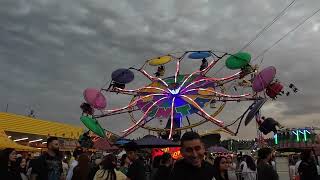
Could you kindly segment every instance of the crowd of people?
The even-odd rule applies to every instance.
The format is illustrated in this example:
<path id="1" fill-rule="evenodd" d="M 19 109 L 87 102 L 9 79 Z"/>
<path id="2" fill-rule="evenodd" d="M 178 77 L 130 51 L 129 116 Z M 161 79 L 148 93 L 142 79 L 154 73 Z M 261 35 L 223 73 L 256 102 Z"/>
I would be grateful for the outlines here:
<path id="1" fill-rule="evenodd" d="M 8 180 L 168 180 L 248 180 L 280 180 L 273 162 L 275 157 L 274 152 L 271 148 L 259 148 L 257 160 L 248 155 L 238 156 L 236 159 L 231 156 L 218 156 L 214 157 L 206 154 L 204 145 L 201 140 L 200 136 L 195 132 L 186 132 L 181 139 L 181 149 L 182 159 L 175 160 L 167 153 L 153 159 L 152 166 L 146 169 L 146 162 L 138 155 L 139 149 L 137 144 L 133 142 L 127 143 L 125 147 L 126 154 L 123 154 L 120 160 L 113 154 L 108 154 L 103 157 L 94 159 L 80 148 L 75 149 L 71 159 L 63 158 L 59 149 L 59 142 L 57 138 L 51 137 L 47 139 L 47 151 L 35 159 L 31 159 L 27 157 L 18 156 L 16 150 L 9 148 L 1 151 L 0 158 L 0 169 L 1 179 Z M 296 171 L 301 180 L 319 180 L 317 168 L 310 151 L 306 151 L 301 154 L 301 161 L 295 164 L 299 163 Z"/>

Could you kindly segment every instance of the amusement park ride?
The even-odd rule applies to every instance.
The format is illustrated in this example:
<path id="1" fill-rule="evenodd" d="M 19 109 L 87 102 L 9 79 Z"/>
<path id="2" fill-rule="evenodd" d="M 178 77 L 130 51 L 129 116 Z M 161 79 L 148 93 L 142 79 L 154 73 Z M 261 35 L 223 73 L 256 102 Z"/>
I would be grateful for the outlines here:
<path id="1" fill-rule="evenodd" d="M 280 124 L 271 118 L 261 118 L 260 114 L 260 110 L 263 105 L 269 99 L 275 100 L 280 96 L 287 96 L 291 93 L 295 93 L 299 90 L 292 84 L 288 85 L 286 93 L 284 85 L 276 77 L 276 67 L 270 66 L 262 69 L 257 65 L 250 63 L 251 59 L 251 54 L 244 52 L 239 52 L 235 54 L 223 53 L 210 50 L 207 51 L 188 51 L 181 53 L 174 53 L 148 60 L 139 68 L 128 68 L 118 69 L 113 72 L 111 78 L 112 80 L 109 87 L 99 89 L 89 88 L 85 89 L 83 94 L 86 102 L 81 105 L 82 113 L 81 121 L 93 132 L 102 137 L 106 136 L 105 130 L 99 124 L 97 119 L 104 118 L 109 119 L 113 116 L 125 113 L 129 114 L 130 118 L 132 122 L 132 126 L 122 131 L 121 137 L 126 137 L 138 129 L 141 128 L 156 132 L 163 138 L 174 139 L 179 139 L 181 132 L 198 126 L 207 122 L 211 122 L 217 126 L 222 130 L 232 135 L 237 135 L 243 119 L 246 126 L 255 118 L 260 130 L 263 134 L 269 134 L 271 131 L 276 132 Z M 242 115 L 230 124 L 226 125 L 223 121 L 216 118 L 218 114 L 220 114 L 227 104 L 243 102 L 244 101 L 252 101 L 252 103 Z M 114 109 L 107 109 L 107 104 L 106 93 L 123 94 L 131 97 L 131 101 L 126 105 L 122 107 Z M 211 70 L 221 61 L 225 61 L 225 66 L 229 69 L 237 72 L 229 76 L 223 77 L 214 77 L 209 75 Z M 145 86 L 134 89 L 126 89 L 127 85 L 135 81 L 135 73 L 141 73 L 147 80 Z M 182 73 L 181 69 L 184 64 L 191 61 L 195 63 L 199 62 L 200 67 L 192 73 Z M 174 64 L 175 66 L 175 72 L 167 76 L 166 68 Z M 235 131 L 228 127 L 238 122 L 239 123 Z M 152 73 L 146 72 L 151 67 L 156 67 L 156 72 Z M 233 89 L 234 94 L 227 94 L 229 89 Z M 166 125 L 161 125 L 164 119 Z"/>

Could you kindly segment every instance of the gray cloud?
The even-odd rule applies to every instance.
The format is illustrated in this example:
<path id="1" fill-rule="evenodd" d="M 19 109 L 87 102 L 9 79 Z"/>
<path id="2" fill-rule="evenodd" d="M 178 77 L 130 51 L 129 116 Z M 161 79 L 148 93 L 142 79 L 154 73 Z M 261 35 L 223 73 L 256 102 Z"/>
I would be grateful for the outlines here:
<path id="1" fill-rule="evenodd" d="M 138 0 L 109 1 L 95 0 L 89 1 L 81 0 L 51 1 L 35 0 L 19 0 L 15 1 L 3 0 L 0 4 L 0 83 L 0 97 L 5 109 L 5 104 L 9 104 L 9 111 L 22 114 L 27 113 L 31 108 L 35 109 L 39 117 L 74 124 L 80 124 L 79 118 L 80 112 L 79 105 L 82 101 L 82 90 L 88 87 L 100 87 L 109 80 L 111 72 L 118 68 L 141 64 L 147 59 L 171 52 L 193 49 L 217 49 L 230 52 L 236 52 L 251 38 L 280 12 L 290 2 L 277 0 L 261 1 L 250 0 L 238 1 L 230 0 L 218 1 L 166 0 L 160 1 Z M 320 54 L 317 44 L 320 40 L 319 31 L 320 18 L 318 14 L 264 55 L 263 67 L 274 65 L 278 70 L 278 78 L 287 84 L 293 81 L 301 91 L 297 94 L 289 97 L 281 97 L 276 102 L 269 102 L 263 110 L 266 115 L 272 116 L 289 126 L 297 125 L 304 126 L 305 122 L 316 125 L 315 118 L 320 107 L 319 98 L 319 73 L 320 62 L 318 58 Z M 306 17 L 319 7 L 320 3 L 316 0 L 299 1 L 275 24 L 247 49 L 255 57 L 297 24 L 302 18 Z M 130 124 L 127 115 L 114 118 L 107 118 L 100 121 L 108 129 L 119 132 Z M 235 119 L 244 111 L 248 104 L 244 103 L 240 105 L 228 105 L 223 113 L 219 117 L 228 123 Z M 110 108 L 123 106 L 129 101 L 129 97 L 113 95 L 108 95 Z M 254 123 L 241 130 L 239 137 L 251 137 L 255 136 Z M 130 84 L 131 89 L 150 82 L 138 75 L 136 83 Z M 188 63 L 184 69 L 185 72 L 191 72 L 196 63 Z M 197 128 L 202 131 L 216 127 L 207 124 Z M 217 77 L 232 73 L 225 69 Z M 141 135 L 147 131 L 140 130 L 135 136 Z"/>

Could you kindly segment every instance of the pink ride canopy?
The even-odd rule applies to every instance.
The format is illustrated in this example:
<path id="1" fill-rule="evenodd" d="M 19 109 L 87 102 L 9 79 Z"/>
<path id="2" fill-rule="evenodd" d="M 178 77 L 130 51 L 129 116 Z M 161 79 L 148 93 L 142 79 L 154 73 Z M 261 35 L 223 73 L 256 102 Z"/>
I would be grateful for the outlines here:
<path id="1" fill-rule="evenodd" d="M 258 75 L 256 75 L 253 81 L 252 87 L 253 91 L 258 92 L 260 92 L 267 88 L 267 87 L 273 80 L 275 76 L 276 72 L 276 68 L 272 66 L 269 66 L 261 71 Z"/>
<path id="2" fill-rule="evenodd" d="M 83 94 L 85 101 L 91 105 L 93 107 L 99 110 L 107 108 L 106 107 L 106 99 L 104 95 L 98 90 L 93 88 L 86 88 Z"/>

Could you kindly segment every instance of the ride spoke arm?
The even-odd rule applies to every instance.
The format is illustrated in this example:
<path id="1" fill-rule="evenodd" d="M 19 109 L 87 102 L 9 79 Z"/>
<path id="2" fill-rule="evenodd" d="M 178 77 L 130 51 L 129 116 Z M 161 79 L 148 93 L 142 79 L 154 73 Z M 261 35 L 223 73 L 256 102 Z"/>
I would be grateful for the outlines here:
<path id="1" fill-rule="evenodd" d="M 172 100 L 171 107 L 171 116 L 170 120 L 171 120 L 170 128 L 169 139 L 171 139 L 173 130 L 173 126 L 174 122 L 173 123 L 174 119 L 174 110 L 175 110 L 174 106 L 175 100 L 175 96 Z"/>
<path id="2" fill-rule="evenodd" d="M 189 84 L 181 90 L 182 93 L 187 89 L 193 85 L 194 85 L 198 83 L 206 81 L 215 82 L 223 81 L 228 80 L 233 80 L 238 78 L 241 72 L 238 72 L 230 76 L 222 78 L 206 78 L 195 81 Z M 182 84 L 181 87 L 183 86 Z"/>
<path id="3" fill-rule="evenodd" d="M 149 74 L 144 70 L 142 69 L 137 70 L 140 72 L 148 78 L 149 80 L 154 81 L 159 81 L 164 85 L 167 87 L 168 87 L 168 85 L 165 81 L 160 78 L 155 77 Z"/>
<path id="4" fill-rule="evenodd" d="M 169 93 L 169 91 L 163 89 L 158 87 L 147 86 L 140 88 L 131 90 L 129 89 L 125 89 L 117 88 L 117 87 L 113 89 L 115 90 L 109 92 L 116 92 L 131 93 L 138 93 L 142 91 L 143 92 L 142 90 L 154 90 L 161 91 L 161 93 Z M 160 92 L 155 92 L 158 93 Z"/>
<path id="5" fill-rule="evenodd" d="M 148 115 L 148 114 L 152 109 L 152 108 L 160 102 L 166 99 L 168 99 L 168 97 L 163 97 L 153 103 L 146 111 L 142 117 L 132 126 L 122 132 L 126 132 L 130 131 L 140 124 Z"/>
<path id="6" fill-rule="evenodd" d="M 219 60 L 220 59 L 216 60 L 213 60 L 208 66 L 208 67 L 202 70 L 197 70 L 190 74 L 183 82 L 180 86 L 181 87 L 183 87 L 188 80 L 190 80 L 190 78 L 194 75 L 198 73 L 202 73 L 201 74 L 208 68 L 211 67 L 210 70 Z"/>
<path id="7" fill-rule="evenodd" d="M 180 72 L 180 63 L 183 58 L 184 58 L 187 53 L 186 51 L 181 57 L 177 58 L 173 57 L 176 59 L 177 59 L 176 69 L 175 76 L 175 83 L 177 83 L 177 78 Z"/>
<path id="8" fill-rule="evenodd" d="M 121 108 L 110 110 L 103 110 L 103 112 L 105 112 L 109 114 L 115 113 L 121 111 L 125 110 L 126 109 L 131 108 L 136 105 L 136 104 L 138 101 L 150 98 L 154 96 L 168 96 L 165 94 L 151 94 L 144 96 L 133 101 L 128 105 Z M 108 116 L 107 114 L 106 116 Z"/>
<path id="9" fill-rule="evenodd" d="M 196 89 L 192 89 L 185 91 L 184 92 L 184 93 L 196 91 L 198 91 L 201 96 L 201 93 L 199 92 L 202 92 L 206 94 L 208 94 L 208 96 L 216 95 L 220 97 L 236 98 L 240 98 L 249 96 L 252 94 L 246 93 L 248 94 L 236 95 L 230 95 L 222 93 L 216 91 L 211 89 L 199 88 L 194 88 Z"/>
<path id="10" fill-rule="evenodd" d="M 197 104 L 194 100 L 189 97 L 185 95 L 181 95 L 182 98 L 186 101 L 192 105 L 202 113 L 205 117 L 207 119 L 220 127 L 223 127 L 223 122 L 211 116 Z"/>
<path id="11" fill-rule="evenodd" d="M 227 127 L 220 126 L 221 128 L 219 129 L 224 131 L 224 132 L 234 136 L 236 134 L 234 132 Z M 204 115 L 197 112 L 196 114 L 197 114 L 205 119 L 207 119 Z"/>
<path id="12" fill-rule="evenodd" d="M 129 131 L 125 133 L 120 137 L 123 138 L 129 135 L 134 132 L 142 126 L 143 126 L 147 123 L 154 119 L 156 117 L 153 117 L 149 119 L 150 120 L 145 121 L 140 125 L 137 126 L 133 129 L 132 129 Z"/>
<path id="13" fill-rule="evenodd" d="M 99 115 L 95 115 L 94 117 L 96 118 L 100 118 L 110 116 L 121 114 L 128 113 L 140 110 L 138 109 L 130 109 L 132 110 L 123 111 L 112 113 L 103 114 Z"/>
<path id="14" fill-rule="evenodd" d="M 175 79 L 175 83 L 177 83 L 177 78 L 179 74 L 180 70 L 180 59 L 178 59 L 177 62 L 176 66 Z"/>
<path id="15" fill-rule="evenodd" d="M 201 75 L 206 75 L 204 74 L 208 73 L 208 71 L 210 71 L 216 64 L 218 62 L 226 55 L 228 54 L 224 54 L 224 55 L 220 57 L 219 56 L 217 60 L 213 60 L 208 66 L 208 67 L 201 71 Z"/>

